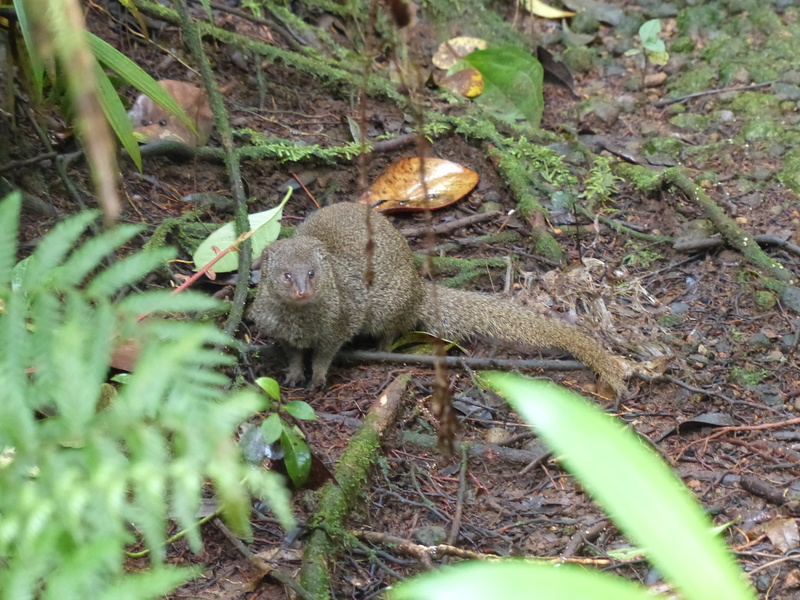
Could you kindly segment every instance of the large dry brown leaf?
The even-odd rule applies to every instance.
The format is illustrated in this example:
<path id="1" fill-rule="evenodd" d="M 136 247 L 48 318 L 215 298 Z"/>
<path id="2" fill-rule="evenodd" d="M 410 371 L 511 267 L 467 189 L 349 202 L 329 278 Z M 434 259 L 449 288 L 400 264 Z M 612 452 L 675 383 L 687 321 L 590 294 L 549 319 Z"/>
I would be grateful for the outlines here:
<path id="1" fill-rule="evenodd" d="M 417 157 L 402 159 L 390 165 L 386 171 L 376 179 L 367 191 L 360 197 L 359 202 L 375 206 L 376 210 L 386 213 L 399 212 L 413 212 L 438 209 L 454 203 L 470 192 L 477 185 L 479 177 L 476 172 L 450 161 L 434 158 L 425 158 L 425 180 L 428 196 L 427 203 L 421 181 L 422 161 Z"/>
<path id="2" fill-rule="evenodd" d="M 204 146 L 209 139 L 213 125 L 213 116 L 205 92 L 196 86 L 185 82 L 169 80 L 162 80 L 158 83 L 170 94 L 193 121 L 197 130 L 196 134 L 187 129 L 178 119 L 145 95 L 140 95 L 129 112 L 135 133 L 140 134 L 147 143 L 165 140 L 179 141 L 191 146 Z"/>

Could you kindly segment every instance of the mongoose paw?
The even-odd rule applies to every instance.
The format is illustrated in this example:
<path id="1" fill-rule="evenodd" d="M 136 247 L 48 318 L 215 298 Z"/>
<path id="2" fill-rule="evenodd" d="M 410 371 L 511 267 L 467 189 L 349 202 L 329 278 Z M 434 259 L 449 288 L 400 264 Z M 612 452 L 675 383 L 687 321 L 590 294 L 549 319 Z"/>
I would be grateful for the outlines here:
<path id="1" fill-rule="evenodd" d="M 298 370 L 294 369 L 289 369 L 286 374 L 284 381 L 284 385 L 288 387 L 298 387 L 298 384 L 304 380 L 304 377 L 302 369 Z"/>
<path id="2" fill-rule="evenodd" d="M 315 390 L 324 388 L 326 383 L 326 376 L 324 375 L 319 376 L 316 372 L 312 377 L 307 387 L 308 390 Z"/>

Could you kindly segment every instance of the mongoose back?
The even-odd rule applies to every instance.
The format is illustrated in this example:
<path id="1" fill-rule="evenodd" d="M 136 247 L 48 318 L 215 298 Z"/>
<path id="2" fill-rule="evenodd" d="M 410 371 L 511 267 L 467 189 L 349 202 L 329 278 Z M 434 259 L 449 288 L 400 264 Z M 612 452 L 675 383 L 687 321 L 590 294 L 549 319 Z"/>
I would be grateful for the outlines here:
<path id="1" fill-rule="evenodd" d="M 292 385 L 303 379 L 303 350 L 313 350 L 311 386 L 323 385 L 330 365 L 340 347 L 360 332 L 378 337 L 384 347 L 398 335 L 419 325 L 444 338 L 480 337 L 538 347 L 553 347 L 567 351 L 589 366 L 620 395 L 625 391 L 626 368 L 621 360 L 608 352 L 595 340 L 568 324 L 536 314 L 509 301 L 489 294 L 455 290 L 438 285 L 432 295 L 433 284 L 423 282 L 415 267 L 410 247 L 402 236 L 384 216 L 376 212 L 371 215 L 374 281 L 368 287 L 364 277 L 367 266 L 366 248 L 369 237 L 366 226 L 367 206 L 346 202 L 329 206 L 316 212 L 298 227 L 293 238 L 274 242 L 265 249 L 261 259 L 262 276 L 251 312 L 259 331 L 280 341 L 288 352 L 289 364 L 286 381 Z"/>

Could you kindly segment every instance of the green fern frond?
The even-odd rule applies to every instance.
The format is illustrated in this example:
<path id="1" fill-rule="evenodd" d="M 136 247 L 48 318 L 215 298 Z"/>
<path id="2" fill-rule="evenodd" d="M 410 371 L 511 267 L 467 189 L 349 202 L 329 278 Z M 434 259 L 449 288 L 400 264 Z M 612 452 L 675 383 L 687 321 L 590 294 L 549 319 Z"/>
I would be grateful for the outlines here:
<path id="1" fill-rule="evenodd" d="M 30 258 L 15 265 L 19 197 L 0 202 L 0 446 L 0 516 L 0 590 L 14 599 L 154 598 L 195 574 L 191 570 L 166 570 L 160 564 L 164 556 L 168 517 L 187 530 L 192 549 L 201 548 L 195 518 L 210 479 L 216 497 L 232 526 L 248 534 L 251 491 L 268 501 L 286 527 L 292 525 L 288 497 L 274 476 L 245 465 L 231 436 L 237 425 L 261 408 L 262 398 L 249 392 L 230 393 L 231 382 L 222 370 L 236 361 L 219 348 L 233 347 L 235 341 L 210 324 L 156 316 L 218 308 L 221 303 L 201 295 L 135 290 L 136 282 L 171 256 L 170 249 L 133 253 L 105 268 L 100 265 L 139 230 L 128 226 L 80 241 L 97 213 L 88 213 L 67 219 L 45 236 Z M 111 354 L 120 340 L 133 341 L 140 349 L 135 369 L 115 393 L 107 394 Z M 141 538 L 152 553 L 153 571 L 133 576 L 124 572 L 124 548 Z M 115 302 L 119 290 L 131 290 L 128 297 Z"/>

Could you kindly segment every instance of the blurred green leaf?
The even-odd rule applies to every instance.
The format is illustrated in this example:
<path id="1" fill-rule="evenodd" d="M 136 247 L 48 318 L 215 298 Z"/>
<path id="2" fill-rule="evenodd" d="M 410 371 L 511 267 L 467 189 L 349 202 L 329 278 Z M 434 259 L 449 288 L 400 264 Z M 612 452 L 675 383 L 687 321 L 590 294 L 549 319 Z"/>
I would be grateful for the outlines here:
<path id="1" fill-rule="evenodd" d="M 544 106 L 543 93 L 543 69 L 539 61 L 525 49 L 513 47 L 500 47 L 474 51 L 466 56 L 454 69 L 463 68 L 462 62 L 480 71 L 484 81 L 484 92 L 475 99 L 483 108 L 502 120 L 512 124 L 524 119 L 532 129 L 540 126 Z"/>
<path id="2" fill-rule="evenodd" d="M 142 171 L 142 161 L 138 142 L 135 137 L 130 119 L 114 87 L 103 69 L 97 64 L 96 72 L 97 76 L 99 99 L 104 113 L 115 134 L 131 157 L 140 172 Z"/>
<path id="3" fill-rule="evenodd" d="M 28 14 L 29 3 L 23 0 L 14 0 L 13 4 L 15 9 L 25 44 L 30 60 L 34 77 L 35 88 L 33 92 L 40 99 L 42 95 L 44 78 L 44 64 L 37 45 L 32 27 L 33 25 Z"/>
<path id="4" fill-rule="evenodd" d="M 455 566 L 438 570 L 399 584 L 388 596 L 389 600 L 485 600 L 489 598 L 494 600 L 653 600 L 658 598 L 645 589 L 619 577 L 566 564 L 546 565 L 513 560 L 497 563 L 475 562 L 462 563 Z"/>
<path id="5" fill-rule="evenodd" d="M 656 567 L 690 600 L 721 598 L 728 600 L 754 600 L 753 595 L 722 541 L 711 533 L 711 524 L 694 497 L 648 445 L 620 423 L 577 395 L 553 384 L 509 374 L 483 373 L 480 378 L 507 399 L 552 450 L 562 456 L 566 467 L 576 475 L 582 485 L 609 514 L 629 538 L 639 545 Z"/>

